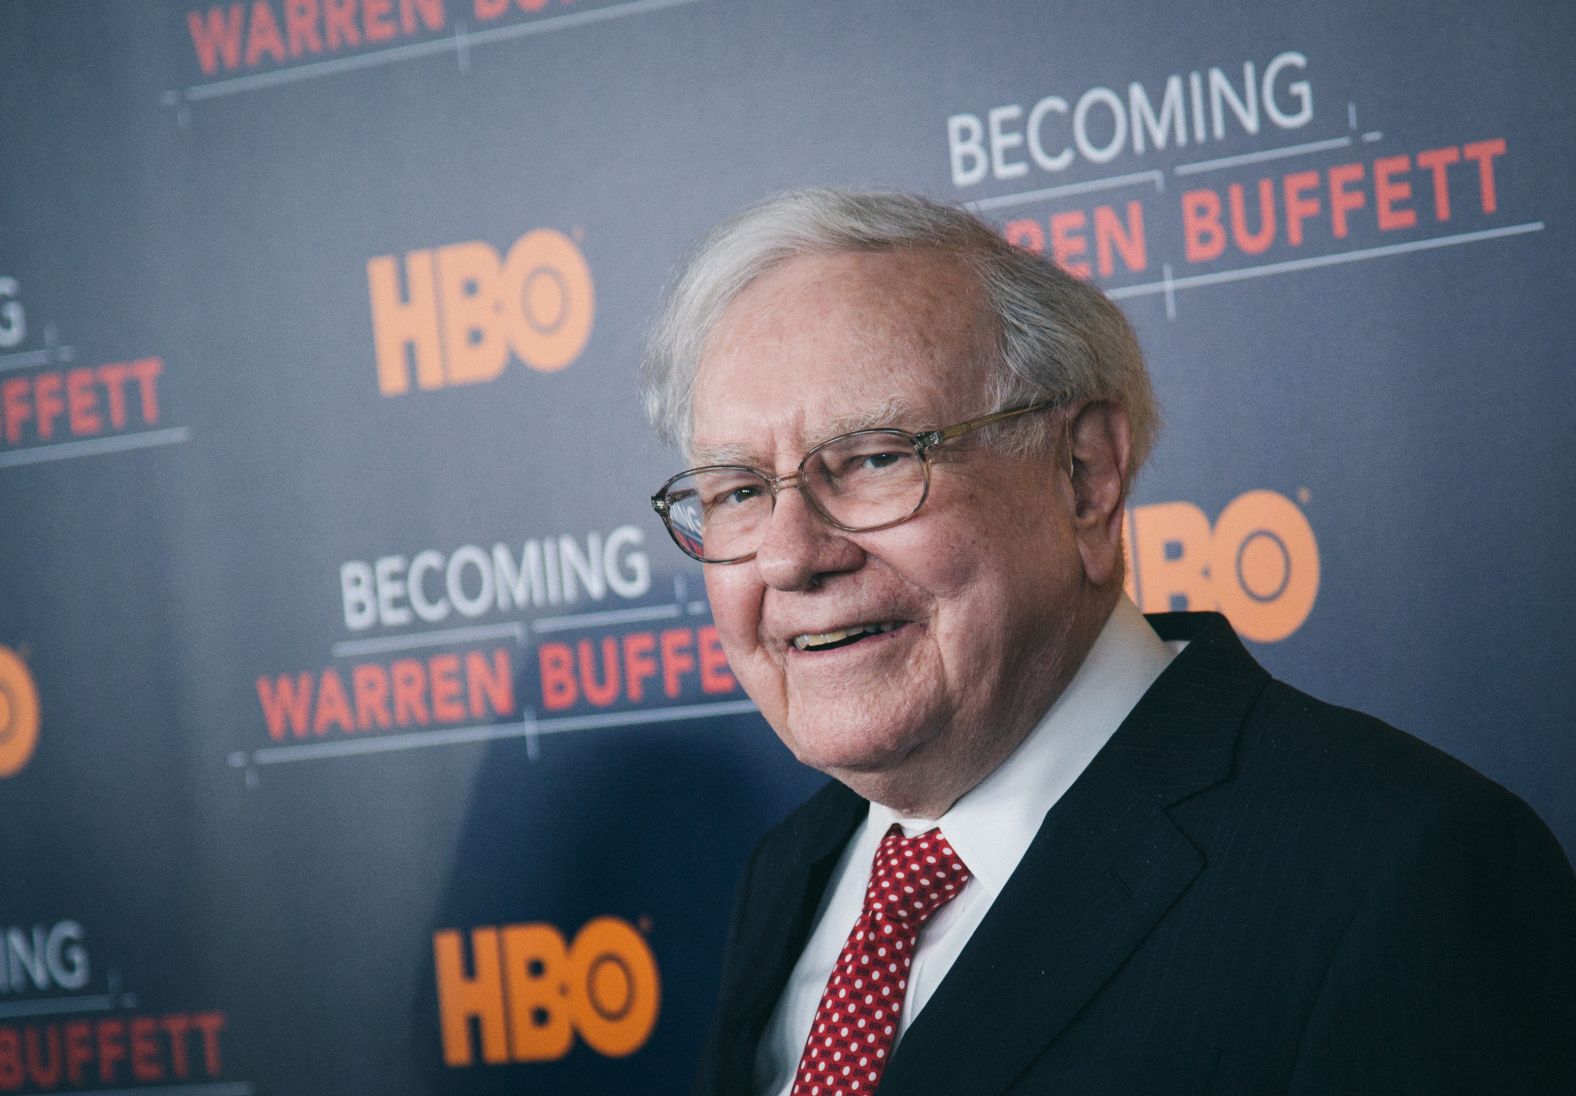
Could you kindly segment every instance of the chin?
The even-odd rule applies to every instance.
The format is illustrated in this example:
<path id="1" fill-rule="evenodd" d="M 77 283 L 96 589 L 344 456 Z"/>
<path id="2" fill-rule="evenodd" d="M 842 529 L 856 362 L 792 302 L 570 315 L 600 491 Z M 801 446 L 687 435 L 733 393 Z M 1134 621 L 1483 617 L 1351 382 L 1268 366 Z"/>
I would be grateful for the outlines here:
<path id="1" fill-rule="evenodd" d="M 795 719 L 784 738 L 797 759 L 802 763 L 852 785 L 878 780 L 900 769 L 923 743 L 926 737 L 914 731 L 913 724 L 871 723 L 866 712 L 852 718 L 828 713 Z"/>

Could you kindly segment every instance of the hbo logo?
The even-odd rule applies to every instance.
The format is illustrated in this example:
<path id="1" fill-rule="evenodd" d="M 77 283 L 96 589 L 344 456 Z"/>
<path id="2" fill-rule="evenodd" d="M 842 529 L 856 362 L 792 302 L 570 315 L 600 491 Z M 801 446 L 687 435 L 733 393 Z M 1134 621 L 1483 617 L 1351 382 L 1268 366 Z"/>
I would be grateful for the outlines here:
<path id="1" fill-rule="evenodd" d="M 499 376 L 513 354 L 531 369 L 552 372 L 576 360 L 589 339 L 595 310 L 593 278 L 582 253 L 569 237 L 548 228 L 527 232 L 502 256 L 486 242 L 473 241 L 408 252 L 402 264 L 393 254 L 372 258 L 367 267 L 379 389 L 387 397 L 408 392 L 413 368 L 417 387 L 427 389 L 491 381 Z"/>
<path id="2" fill-rule="evenodd" d="M 1186 500 L 1133 506 L 1127 514 L 1125 532 L 1129 563 L 1126 579 L 1128 593 L 1144 612 L 1219 609 L 1243 637 L 1260 642 L 1282 641 L 1303 625 L 1316 602 L 1320 580 L 1320 554 L 1314 532 L 1305 514 L 1291 500 L 1272 490 L 1252 490 L 1238 496 L 1223 509 L 1213 524 L 1199 507 Z"/>
<path id="3" fill-rule="evenodd" d="M 625 1057 L 643 1046 L 655 1024 L 660 1002 L 660 981 L 655 958 L 643 937 L 627 921 L 605 916 L 588 922 L 569 945 L 556 927 L 543 923 L 473 928 L 470 933 L 470 974 L 460 930 L 439 930 L 433 938 L 444 1061 L 453 1068 L 473 1065 L 472 1019 L 476 1021 L 482 1060 L 491 1064 L 562 1059 L 570 1051 L 576 1031 L 590 1048 L 606 1057 Z"/>

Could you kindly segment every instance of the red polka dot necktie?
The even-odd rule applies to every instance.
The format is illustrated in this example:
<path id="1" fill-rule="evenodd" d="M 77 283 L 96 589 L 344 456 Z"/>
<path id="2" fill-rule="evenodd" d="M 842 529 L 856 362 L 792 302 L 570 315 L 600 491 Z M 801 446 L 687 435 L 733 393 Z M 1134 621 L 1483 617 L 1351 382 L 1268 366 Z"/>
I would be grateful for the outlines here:
<path id="1" fill-rule="evenodd" d="M 914 948 L 921 929 L 931 916 L 959 893 L 971 875 L 937 828 L 915 837 L 906 837 L 894 823 L 876 851 L 863 908 L 839 956 L 817 1010 L 795 1077 L 792 1096 L 868 1096 L 877 1086 L 891 1052 L 906 992 Z"/>

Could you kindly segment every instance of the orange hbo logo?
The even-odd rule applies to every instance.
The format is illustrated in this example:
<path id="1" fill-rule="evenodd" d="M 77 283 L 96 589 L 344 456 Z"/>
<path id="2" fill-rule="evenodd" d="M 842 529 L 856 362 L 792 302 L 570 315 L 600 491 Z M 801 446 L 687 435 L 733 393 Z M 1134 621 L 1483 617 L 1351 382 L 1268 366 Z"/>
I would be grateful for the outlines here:
<path id="1" fill-rule="evenodd" d="M 475 1063 L 470 1021 L 476 1020 L 482 1059 L 489 1064 L 557 1060 L 569 1054 L 575 1031 L 593 1051 L 608 1057 L 625 1057 L 643 1046 L 654 1027 L 660 1004 L 660 979 L 654 955 L 642 935 L 625 920 L 603 916 L 586 923 L 569 945 L 556 926 L 540 923 L 475 928 L 470 931 L 471 973 L 466 974 L 465 942 L 459 929 L 435 931 L 433 940 L 444 1062 L 454 1068 Z"/>
<path id="2" fill-rule="evenodd" d="M 40 720 L 39 698 L 34 681 L 26 665 L 18 655 L 7 647 L 0 646 L 0 779 L 14 775 L 27 764 L 37 743 Z"/>
<path id="3" fill-rule="evenodd" d="M 1288 498 L 1269 489 L 1244 492 L 1225 506 L 1212 526 L 1206 514 L 1192 502 L 1180 501 L 1133 506 L 1127 514 L 1128 592 L 1144 612 L 1219 609 L 1245 638 L 1260 642 L 1282 641 L 1300 628 L 1312 611 L 1320 584 L 1320 554 L 1314 532 L 1304 512 Z"/>
<path id="4" fill-rule="evenodd" d="M 512 355 L 532 369 L 547 372 L 559 370 L 577 359 L 590 337 L 595 308 L 593 279 L 582 252 L 568 236 L 551 229 L 538 229 L 521 236 L 503 257 L 486 242 L 474 241 L 408 252 L 402 260 L 392 255 L 373 257 L 367 267 L 379 389 L 385 397 L 407 393 L 413 371 L 418 388 L 431 389 L 490 381 L 500 375 Z"/>

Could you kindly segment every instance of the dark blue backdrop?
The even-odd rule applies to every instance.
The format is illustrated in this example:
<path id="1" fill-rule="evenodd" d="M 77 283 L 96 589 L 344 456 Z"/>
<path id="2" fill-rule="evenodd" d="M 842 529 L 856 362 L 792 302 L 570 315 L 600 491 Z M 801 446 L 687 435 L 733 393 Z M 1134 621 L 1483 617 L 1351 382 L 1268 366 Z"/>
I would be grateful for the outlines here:
<path id="1" fill-rule="evenodd" d="M 1573 342 L 1572 10 L 1564 6 L 1339 2 L 1282 12 L 1225 2 L 1164 11 L 1147 4 L 727 2 L 723 0 L 252 0 L 5 5 L 0 25 L 0 649 L 0 768 L 0 1093 L 181 1086 L 224 1093 L 682 1092 L 712 994 L 732 881 L 755 837 L 820 782 L 793 764 L 715 661 L 699 573 L 668 545 L 644 498 L 677 464 L 648 439 L 632 388 L 643 333 L 671 265 L 695 234 L 766 191 L 798 184 L 894 185 L 976 205 L 1014 238 L 1094 265 L 1138 325 L 1168 417 L 1164 438 L 1133 502 L 1153 561 L 1143 606 L 1242 604 L 1271 622 L 1254 652 L 1276 673 L 1325 698 L 1369 710 L 1455 753 L 1526 798 L 1576 848 L 1571 548 L 1576 529 Z M 549 924 L 567 940 L 599 916 L 629 924 L 661 970 L 659 1015 L 630 1056 L 608 1057 L 579 1037 L 563 1058 L 495 1064 L 445 1065 L 432 938 L 516 924 Z M 457 373 L 502 346 L 496 377 L 383 393 L 375 348 L 382 324 L 403 357 Z M 1257 510 L 1212 548 L 1209 523 L 1256 490 L 1280 496 L 1295 520 Z M 571 259 L 510 250 L 538 228 L 558 233 L 589 271 L 591 292 L 575 288 Z M 400 323 L 376 317 L 368 263 L 393 261 Z M 371 626 L 347 608 L 345 574 L 379 574 Z M 532 348 L 590 318 L 589 333 L 549 369 Z M 466 654 L 501 652 L 506 686 L 487 694 Z M 1275 232 L 1259 243 L 1261 179 L 1272 197 Z M 50 1039 L 84 1049 L 48 1071 Z M 603 1004 L 649 988 L 613 981 Z M 1318 569 L 1311 604 L 1288 595 Z"/>

